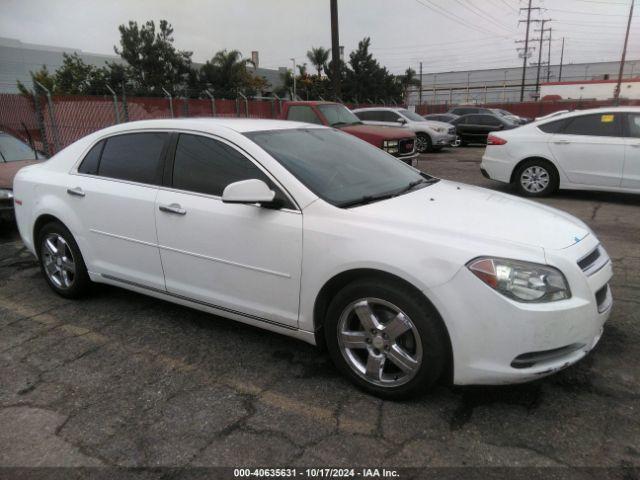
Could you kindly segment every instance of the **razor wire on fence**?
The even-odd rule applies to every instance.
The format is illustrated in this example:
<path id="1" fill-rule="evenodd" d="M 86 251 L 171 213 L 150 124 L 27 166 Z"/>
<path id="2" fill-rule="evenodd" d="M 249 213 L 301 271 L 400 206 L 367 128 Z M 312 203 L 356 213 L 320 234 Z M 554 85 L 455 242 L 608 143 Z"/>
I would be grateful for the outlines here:
<path id="1" fill-rule="evenodd" d="M 82 137 L 101 129 L 122 122 L 151 119 L 207 117 L 239 117 L 269 119 L 281 118 L 283 100 L 277 97 L 244 97 L 233 100 L 214 97 L 209 90 L 199 98 L 171 97 L 143 97 L 127 96 L 124 90 L 118 92 L 111 90 L 111 94 L 90 96 L 80 95 L 64 95 L 0 93 L 0 131 L 5 131 L 28 142 L 36 149 L 50 156 Z M 611 101 L 582 100 L 561 101 L 537 101 L 518 103 L 477 103 L 490 108 L 502 108 L 520 116 L 537 117 L 561 110 L 583 109 L 611 105 Z M 423 114 L 444 112 L 456 104 L 446 102 L 439 104 L 423 104 L 416 106 L 416 113 Z M 343 103 L 349 108 L 380 106 L 403 106 L 372 100 L 368 103 Z M 640 100 L 620 100 L 620 105 L 640 105 Z"/>

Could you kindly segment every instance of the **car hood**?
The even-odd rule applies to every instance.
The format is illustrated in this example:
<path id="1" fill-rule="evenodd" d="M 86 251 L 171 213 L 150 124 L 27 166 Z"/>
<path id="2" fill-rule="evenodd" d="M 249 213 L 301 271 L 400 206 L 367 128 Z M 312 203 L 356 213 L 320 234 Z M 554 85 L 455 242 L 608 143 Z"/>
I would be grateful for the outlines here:
<path id="1" fill-rule="evenodd" d="M 338 128 L 355 136 L 361 137 L 372 138 L 377 137 L 381 140 L 400 139 L 410 137 L 414 137 L 415 134 L 411 131 L 402 127 L 395 127 L 377 126 L 361 124 L 354 125 L 350 125 Z"/>
<path id="2" fill-rule="evenodd" d="M 18 170 L 24 167 L 32 164 L 39 163 L 39 161 L 33 160 L 21 160 L 23 161 L 0 162 L 0 188 L 4 188 L 13 189 L 13 180 Z"/>
<path id="3" fill-rule="evenodd" d="M 566 248 L 580 241 L 590 233 L 589 228 L 580 220 L 564 212 L 521 198 L 469 185 L 441 180 L 437 183 L 407 194 L 355 208 L 361 214 L 374 217 L 376 221 L 396 225 L 401 228 L 424 229 L 429 232 L 442 233 L 461 238 L 480 238 L 554 250 Z"/>
<path id="4" fill-rule="evenodd" d="M 439 127 L 440 128 L 444 128 L 448 130 L 452 125 L 449 123 L 438 121 L 430 120 L 426 120 L 423 122 L 419 122 L 421 123 L 425 123 L 429 126 L 433 128 Z"/>

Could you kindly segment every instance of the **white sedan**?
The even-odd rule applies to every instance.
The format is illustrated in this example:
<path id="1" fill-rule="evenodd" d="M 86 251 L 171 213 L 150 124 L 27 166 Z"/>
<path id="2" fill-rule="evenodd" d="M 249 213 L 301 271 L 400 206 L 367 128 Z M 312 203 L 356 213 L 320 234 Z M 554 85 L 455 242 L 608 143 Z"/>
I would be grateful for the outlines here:
<path id="1" fill-rule="evenodd" d="M 77 141 L 46 162 L 20 170 L 14 184 L 17 223 L 25 246 L 38 257 L 47 283 L 61 296 L 72 298 L 86 293 L 91 282 L 111 284 L 288 335 L 313 344 L 325 344 L 336 366 L 358 385 L 377 395 L 394 398 L 406 396 L 444 379 L 459 384 L 497 384 L 533 380 L 570 365 L 586 355 L 599 340 L 613 301 L 608 285 L 612 272 L 610 259 L 586 224 L 563 212 L 500 193 L 441 180 L 425 175 L 365 142 L 338 130 L 295 122 L 229 119 L 189 119 L 134 122 L 107 128 Z"/>
<path id="2" fill-rule="evenodd" d="M 560 189 L 599 190 L 634 193 L 640 193 L 640 107 L 610 107 L 605 108 L 577 111 L 545 117 L 533 123 L 512 130 L 496 132 L 489 136 L 486 150 L 482 160 L 481 171 L 485 177 L 514 185 L 520 193 L 526 196 L 542 196 L 551 194 Z"/>

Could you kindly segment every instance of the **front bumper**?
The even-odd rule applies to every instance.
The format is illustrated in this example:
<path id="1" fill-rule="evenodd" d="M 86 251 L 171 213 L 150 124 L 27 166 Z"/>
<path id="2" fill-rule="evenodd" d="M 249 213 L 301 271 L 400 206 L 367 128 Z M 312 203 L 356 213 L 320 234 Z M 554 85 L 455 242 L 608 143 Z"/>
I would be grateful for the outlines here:
<path id="1" fill-rule="evenodd" d="M 452 144 L 456 139 L 455 133 L 452 134 L 448 133 L 437 133 L 432 136 L 433 145 L 438 146 L 448 146 Z"/>
<path id="2" fill-rule="evenodd" d="M 598 342 L 611 311 L 612 299 L 608 284 L 612 276 L 611 260 L 607 260 L 602 268 L 588 276 L 575 264 L 575 258 L 567 262 L 552 262 L 563 270 L 571 288 L 572 297 L 566 300 L 548 303 L 523 303 L 510 300 L 484 284 L 464 266 L 451 281 L 434 289 L 431 293 L 448 329 L 452 345 L 454 365 L 453 380 L 455 384 L 501 384 L 525 382 L 548 375 L 567 367 L 584 357 Z M 567 274 L 570 263 L 573 269 Z"/>

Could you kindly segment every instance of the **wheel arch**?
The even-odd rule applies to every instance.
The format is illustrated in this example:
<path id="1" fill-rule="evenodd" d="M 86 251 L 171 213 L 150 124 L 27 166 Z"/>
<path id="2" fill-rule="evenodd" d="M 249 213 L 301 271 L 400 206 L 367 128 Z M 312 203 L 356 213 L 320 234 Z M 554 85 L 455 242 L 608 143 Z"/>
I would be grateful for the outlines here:
<path id="1" fill-rule="evenodd" d="M 32 234 L 33 243 L 36 256 L 39 258 L 40 256 L 39 247 L 37 244 L 38 235 L 40 231 L 43 227 L 49 223 L 56 222 L 62 225 L 69 230 L 68 226 L 61 220 L 57 217 L 49 213 L 44 213 L 39 215 L 34 223 Z"/>
<path id="2" fill-rule="evenodd" d="M 376 279 L 382 282 L 388 282 L 403 285 L 417 292 L 438 316 L 446 338 L 447 364 L 443 375 L 447 382 L 451 382 L 453 378 L 453 350 L 449 331 L 445 322 L 435 305 L 426 294 L 410 282 L 397 275 L 381 270 L 373 268 L 357 268 L 344 271 L 335 275 L 324 284 L 316 296 L 313 309 L 313 322 L 316 345 L 321 348 L 325 348 L 325 337 L 324 322 L 329 305 L 334 296 L 343 288 L 350 283 L 359 279 Z"/>

